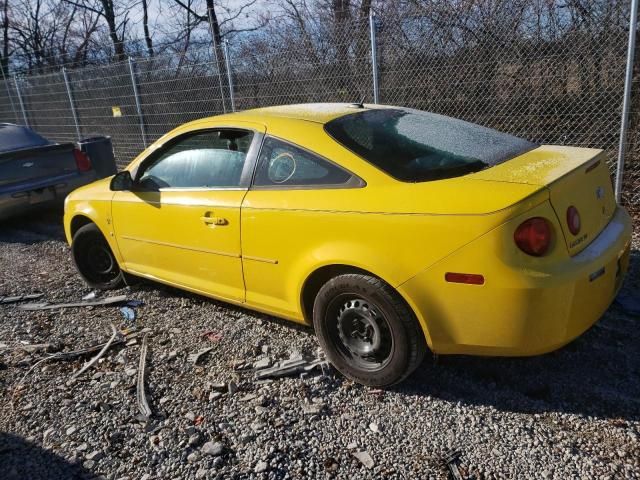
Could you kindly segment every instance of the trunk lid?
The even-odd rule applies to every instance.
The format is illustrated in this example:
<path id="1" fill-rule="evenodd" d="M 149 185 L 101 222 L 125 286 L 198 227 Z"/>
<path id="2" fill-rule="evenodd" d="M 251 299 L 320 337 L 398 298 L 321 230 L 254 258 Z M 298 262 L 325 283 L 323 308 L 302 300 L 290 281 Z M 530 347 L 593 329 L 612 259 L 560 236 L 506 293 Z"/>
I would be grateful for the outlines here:
<path id="1" fill-rule="evenodd" d="M 22 149 L 0 153 L 0 188 L 16 184 L 49 177 L 54 177 L 70 173 L 77 172 L 77 166 L 73 154 L 74 144 L 54 144 Z"/>
<path id="2" fill-rule="evenodd" d="M 616 203 L 609 171 L 603 151 L 595 149 L 555 146 L 542 146 L 534 150 L 503 163 L 469 176 L 477 179 L 536 185 L 545 187 L 549 190 L 550 200 L 558 218 L 569 254 L 574 256 L 588 246 L 604 228 L 615 213 Z M 580 227 L 576 235 L 572 233 L 568 225 L 567 210 L 572 206 L 576 208 L 580 216 Z"/>

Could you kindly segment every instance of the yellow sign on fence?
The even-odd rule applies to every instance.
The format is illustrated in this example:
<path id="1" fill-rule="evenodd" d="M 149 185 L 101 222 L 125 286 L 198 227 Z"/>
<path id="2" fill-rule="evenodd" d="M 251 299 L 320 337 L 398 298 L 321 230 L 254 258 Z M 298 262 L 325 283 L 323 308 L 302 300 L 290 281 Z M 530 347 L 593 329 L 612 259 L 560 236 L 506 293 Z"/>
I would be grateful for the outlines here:
<path id="1" fill-rule="evenodd" d="M 121 117 L 122 115 L 122 113 L 120 107 L 116 106 L 112 106 L 111 108 L 112 108 L 113 117 Z"/>

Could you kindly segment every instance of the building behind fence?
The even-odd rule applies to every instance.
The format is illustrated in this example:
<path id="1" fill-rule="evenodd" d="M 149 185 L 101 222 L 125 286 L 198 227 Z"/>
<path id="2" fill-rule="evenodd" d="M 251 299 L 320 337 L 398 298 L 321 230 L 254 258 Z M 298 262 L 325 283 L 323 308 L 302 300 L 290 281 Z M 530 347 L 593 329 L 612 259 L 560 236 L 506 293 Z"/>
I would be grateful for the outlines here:
<path id="1" fill-rule="evenodd" d="M 318 32 L 317 38 L 293 34 L 286 42 L 261 34 L 238 37 L 230 44 L 201 46 L 191 55 L 165 55 L 81 68 L 70 68 L 40 75 L 10 76 L 0 81 L 0 121 L 29 125 L 43 135 L 57 141 L 73 141 L 98 134 L 112 136 L 118 166 L 125 166 L 144 148 L 172 128 L 187 121 L 225 112 L 278 104 L 313 102 L 370 102 L 407 106 L 457 117 L 543 143 L 565 144 L 605 149 L 613 172 L 619 151 L 629 32 L 628 13 L 625 22 L 550 32 L 539 20 L 478 37 L 468 35 L 463 27 L 425 21 L 420 15 L 398 18 L 388 15 L 355 20 L 332 31 Z M 640 210 L 640 92 L 632 88 L 629 130 L 626 136 L 622 199 L 631 209 Z M 323 46 L 325 35 L 332 35 L 330 44 Z"/>

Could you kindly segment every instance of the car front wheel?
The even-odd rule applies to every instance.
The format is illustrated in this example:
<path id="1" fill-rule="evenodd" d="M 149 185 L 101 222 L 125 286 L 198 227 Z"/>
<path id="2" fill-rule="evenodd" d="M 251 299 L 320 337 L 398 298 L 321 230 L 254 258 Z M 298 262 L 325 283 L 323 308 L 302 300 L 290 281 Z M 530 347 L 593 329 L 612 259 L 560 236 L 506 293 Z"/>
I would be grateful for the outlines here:
<path id="1" fill-rule="evenodd" d="M 362 274 L 342 274 L 328 281 L 319 291 L 314 302 L 313 315 L 314 326 L 320 343 L 331 363 L 345 376 L 367 386 L 388 387 L 405 379 L 421 362 L 427 349 L 423 334 L 413 312 L 395 290 L 379 278 Z"/>
<path id="2" fill-rule="evenodd" d="M 73 259 L 80 274 L 88 285 L 94 288 L 103 290 L 119 288 L 124 285 L 123 273 L 120 269 L 116 259 L 107 242 L 98 227 L 95 224 L 91 223 L 82 227 L 74 234 L 71 247 Z"/>

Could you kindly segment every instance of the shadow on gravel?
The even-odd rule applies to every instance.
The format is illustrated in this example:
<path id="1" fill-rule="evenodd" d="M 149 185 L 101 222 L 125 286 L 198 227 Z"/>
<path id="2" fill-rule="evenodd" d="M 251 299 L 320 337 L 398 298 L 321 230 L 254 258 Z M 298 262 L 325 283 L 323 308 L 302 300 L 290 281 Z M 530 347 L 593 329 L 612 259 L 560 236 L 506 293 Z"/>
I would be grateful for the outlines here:
<path id="1" fill-rule="evenodd" d="M 0 222 L 0 242 L 10 243 L 33 244 L 46 241 L 55 240 L 59 240 L 64 241 L 63 215 L 63 211 L 61 207 L 54 207 L 49 209 L 36 211 L 15 218 L 11 218 Z"/>
<path id="2" fill-rule="evenodd" d="M 638 420 L 640 416 L 640 317 L 625 311 L 615 302 L 600 321 L 586 333 L 559 351 L 537 357 L 521 358 L 490 358 L 459 356 L 441 356 L 435 362 L 429 357 L 409 379 L 395 388 L 400 394 L 427 395 L 464 404 L 492 406 L 501 411 L 532 413 L 557 411 L 619 420 Z M 634 249 L 631 256 L 631 267 L 623 289 L 627 293 L 640 298 L 640 251 Z"/>
<path id="3" fill-rule="evenodd" d="M 80 465 L 75 465 L 70 463 L 62 457 L 44 449 L 38 445 L 18 436 L 0 432 L 0 478 L 7 480 L 70 480 L 90 478 L 94 476 L 91 472 L 85 469 Z"/>

